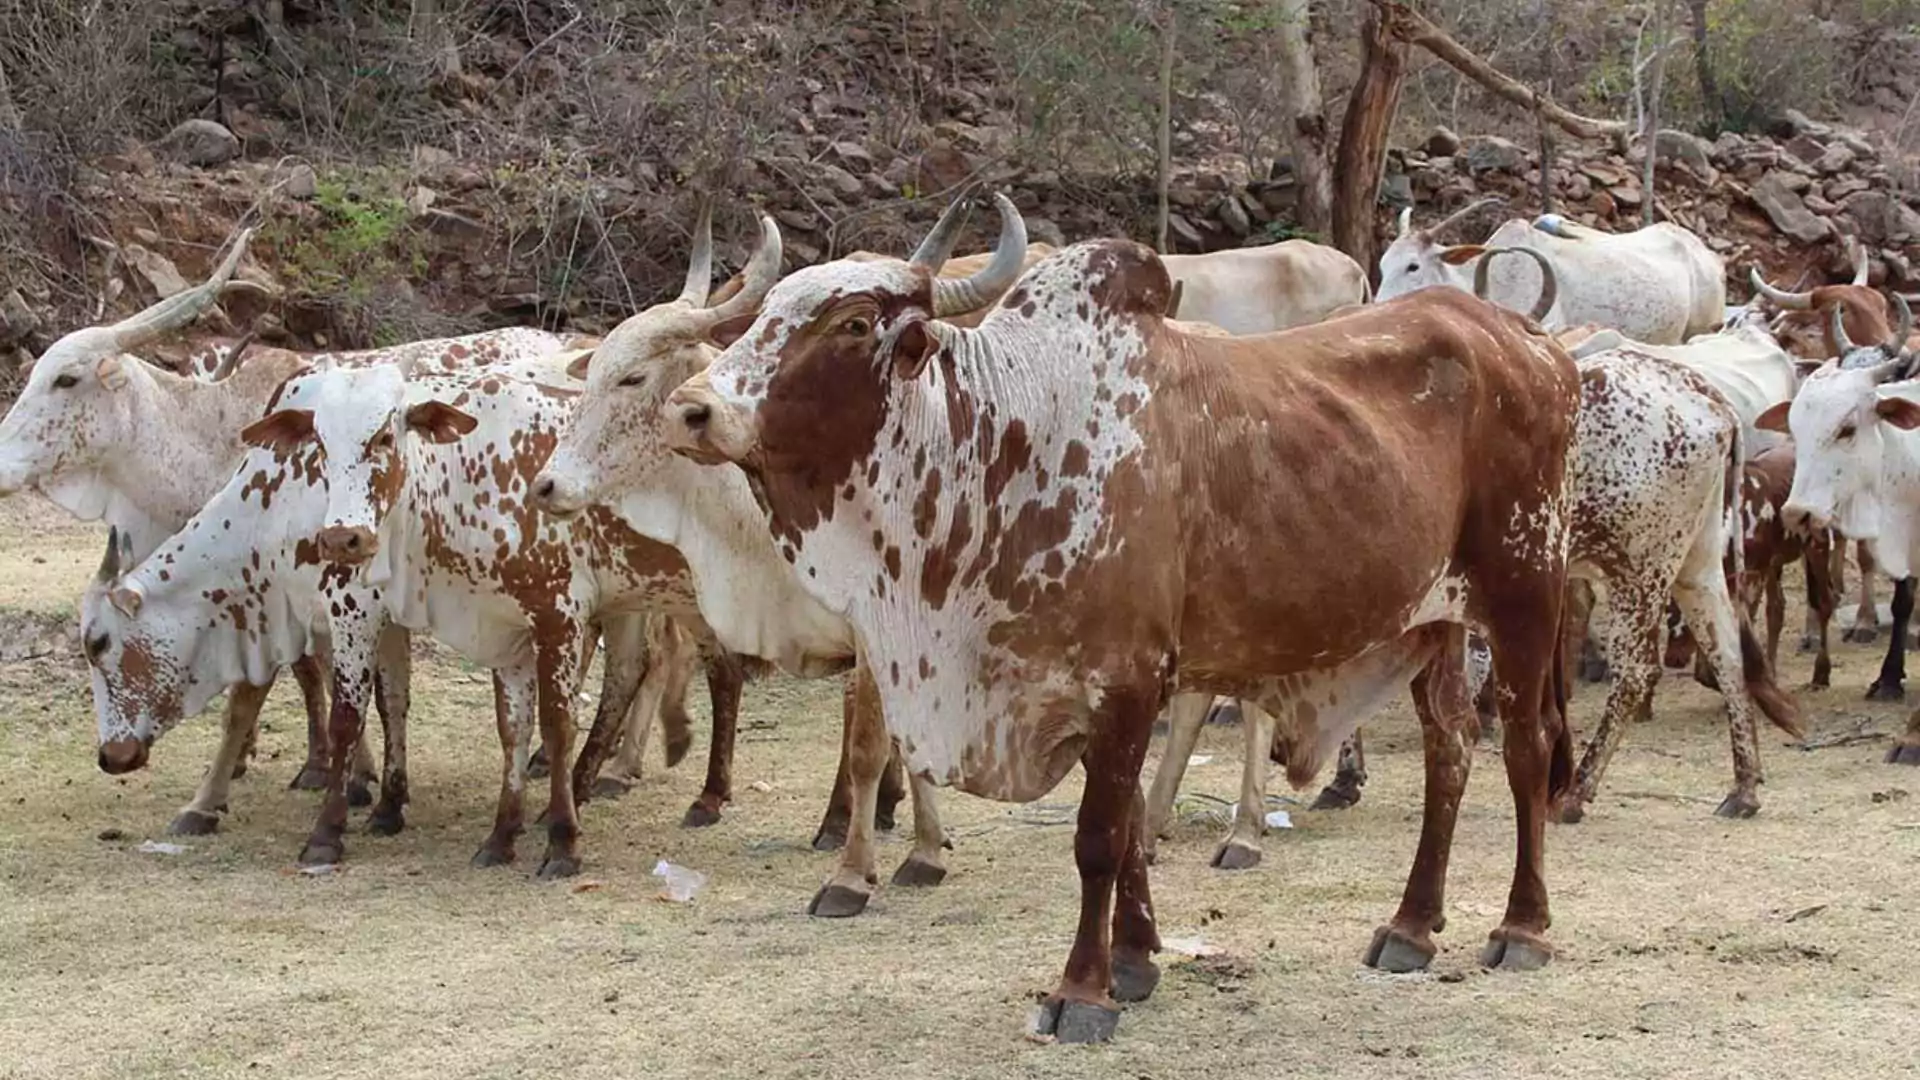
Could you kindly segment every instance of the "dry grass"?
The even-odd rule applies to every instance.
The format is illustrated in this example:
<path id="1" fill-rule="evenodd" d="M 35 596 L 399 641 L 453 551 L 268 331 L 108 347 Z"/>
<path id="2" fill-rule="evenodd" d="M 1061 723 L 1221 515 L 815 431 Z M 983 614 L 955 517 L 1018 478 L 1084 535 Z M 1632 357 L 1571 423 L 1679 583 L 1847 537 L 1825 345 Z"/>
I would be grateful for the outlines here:
<path id="1" fill-rule="evenodd" d="M 1379 977 L 1356 963 L 1371 930 L 1395 905 L 1416 835 L 1419 765 L 1407 707 L 1375 723 L 1367 799 L 1350 813 L 1295 813 L 1298 829 L 1270 836 L 1263 868 L 1231 877 L 1206 868 L 1215 830 L 1186 825 L 1153 873 L 1164 934 L 1203 937 L 1229 954 L 1203 962 L 1172 962 L 1155 1000 L 1129 1009 L 1116 1044 L 1093 1049 L 1034 1046 L 1021 1037 L 1030 1005 L 1056 978 L 1074 923 L 1069 784 L 1037 808 L 949 797 L 953 875 L 936 891 L 883 890 L 865 918 L 830 924 L 801 914 L 829 861 L 805 849 L 833 764 L 837 694 L 827 685 L 772 681 L 749 692 L 734 804 L 719 827 L 694 833 L 676 825 L 699 780 L 690 770 L 652 776 L 629 798 L 586 811 L 589 892 L 529 880 L 539 844 L 523 841 L 519 869 L 476 872 L 466 862 L 489 825 L 496 764 L 485 683 L 467 666 L 430 659 L 416 667 L 413 812 L 400 838 L 353 835 L 345 871 L 325 879 L 290 872 L 313 803 L 283 787 L 302 754 L 296 695 L 277 692 L 256 770 L 239 784 L 223 832 L 174 857 L 136 852 L 190 795 L 215 733 L 204 717 L 166 739 L 151 771 L 118 781 L 95 772 L 86 674 L 63 660 L 0 668 L 0 1077 L 294 1076 L 1135 1077 L 1311 1075 L 1353 1077 L 1886 1077 L 1913 1073 L 1911 1023 L 1920 1002 L 1909 946 L 1920 851 L 1920 799 L 1890 794 L 1920 787 L 1920 773 L 1879 765 L 1884 742 L 1802 754 L 1769 735 L 1763 815 L 1734 824 L 1709 817 L 1730 776 L 1716 699 L 1690 683 L 1669 679 L 1654 723 L 1634 729 L 1587 824 L 1553 829 L 1550 867 L 1560 959 L 1533 976 L 1482 973 L 1473 954 L 1501 911 L 1511 860 L 1510 812 L 1497 754 L 1482 750 L 1454 854 L 1450 926 L 1432 976 Z M 7 603 L 71 607 L 100 539 L 11 511 L 0 535 Z M 1818 732 L 1848 731 L 1863 714 L 1893 731 L 1901 711 L 1857 700 L 1876 663 L 1872 648 L 1845 648 L 1831 693 L 1803 697 Z M 1191 785 L 1231 798 L 1237 769 L 1237 732 L 1209 731 Z M 661 856 L 713 875 L 692 906 L 656 902 L 648 871 Z M 1602 695 L 1586 687 L 1577 716 L 1588 727 Z"/>

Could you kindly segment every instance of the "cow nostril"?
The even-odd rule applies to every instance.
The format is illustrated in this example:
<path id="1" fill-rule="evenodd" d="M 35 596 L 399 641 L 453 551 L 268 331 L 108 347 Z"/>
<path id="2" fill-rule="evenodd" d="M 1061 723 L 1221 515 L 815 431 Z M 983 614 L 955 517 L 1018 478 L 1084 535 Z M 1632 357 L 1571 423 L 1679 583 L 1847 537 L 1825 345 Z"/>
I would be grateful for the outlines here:
<path id="1" fill-rule="evenodd" d="M 681 413 L 682 422 L 690 429 L 696 431 L 701 431 L 705 429 L 711 418 L 711 407 L 705 404 L 695 403 L 683 406 Z"/>
<path id="2" fill-rule="evenodd" d="M 544 501 L 552 498 L 556 484 L 551 477 L 543 477 L 538 480 L 534 489 L 534 494 L 536 498 Z"/>

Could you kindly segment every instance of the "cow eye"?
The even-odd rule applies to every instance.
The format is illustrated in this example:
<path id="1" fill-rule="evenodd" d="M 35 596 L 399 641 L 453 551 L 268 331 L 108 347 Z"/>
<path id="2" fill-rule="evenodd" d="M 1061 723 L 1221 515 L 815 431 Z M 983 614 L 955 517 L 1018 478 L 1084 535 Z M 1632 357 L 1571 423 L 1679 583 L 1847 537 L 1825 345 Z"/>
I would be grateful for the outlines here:
<path id="1" fill-rule="evenodd" d="M 641 386 L 645 380 L 644 372 L 633 372 L 620 379 L 617 385 L 623 388 L 636 388 Z"/>
<path id="2" fill-rule="evenodd" d="M 1406 268 L 1408 272 L 1417 272 L 1419 268 L 1419 262 L 1414 262 L 1409 264 Z"/>
<path id="3" fill-rule="evenodd" d="M 851 336 L 863 337 L 870 333 L 872 328 L 871 323 L 867 318 L 855 317 L 846 321 L 844 328 Z"/>
<path id="4" fill-rule="evenodd" d="M 102 633 L 88 640 L 86 644 L 86 651 L 89 658 L 97 660 L 106 650 L 110 644 L 110 640 L 107 634 Z"/>
<path id="5" fill-rule="evenodd" d="M 77 385 L 79 381 L 78 377 L 72 374 L 62 374 L 55 377 L 53 384 L 54 388 L 59 389 L 64 389 L 71 388 Z"/>
<path id="6" fill-rule="evenodd" d="M 374 437 L 370 445 L 373 449 L 380 450 L 390 449 L 393 445 L 393 434 L 389 431 L 384 431 Z"/>
<path id="7" fill-rule="evenodd" d="M 1837 432 L 1835 437 L 1837 441 L 1849 440 L 1855 437 L 1857 430 L 1856 424 L 1849 423 L 1842 426 Z"/>

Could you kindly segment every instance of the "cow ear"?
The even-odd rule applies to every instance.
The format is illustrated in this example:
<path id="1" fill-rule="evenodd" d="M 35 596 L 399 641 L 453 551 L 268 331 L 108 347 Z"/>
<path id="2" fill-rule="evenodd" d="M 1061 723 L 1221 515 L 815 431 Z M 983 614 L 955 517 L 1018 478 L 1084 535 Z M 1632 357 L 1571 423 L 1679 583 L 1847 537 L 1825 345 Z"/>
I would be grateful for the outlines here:
<path id="1" fill-rule="evenodd" d="M 439 401 L 429 400 L 414 405 L 406 411 L 406 424 L 409 429 L 428 441 L 443 444 L 454 442 L 477 428 L 477 420 L 456 408 Z"/>
<path id="2" fill-rule="evenodd" d="M 243 444 L 261 448 L 290 451 L 313 436 L 313 412 L 302 409 L 284 409 L 273 412 L 247 426 L 240 434 Z"/>
<path id="3" fill-rule="evenodd" d="M 1823 360 L 1796 359 L 1794 363 L 1798 380 L 1803 381 L 1814 374 L 1830 361 Z"/>
<path id="4" fill-rule="evenodd" d="M 1920 405 L 1903 397 L 1890 397 L 1877 400 L 1875 411 L 1881 419 L 1901 430 L 1911 431 L 1920 427 Z"/>
<path id="5" fill-rule="evenodd" d="M 1448 265 L 1458 266 L 1470 262 L 1486 253 L 1485 245 L 1457 245 L 1443 249 L 1439 254 L 1439 258 Z"/>
<path id="6" fill-rule="evenodd" d="M 758 317 L 757 313 L 746 313 L 717 323 L 707 330 L 706 339 L 708 343 L 723 349 L 729 346 L 743 336 L 751 327 Z"/>
<path id="7" fill-rule="evenodd" d="M 124 615 L 131 618 L 138 615 L 142 605 L 142 597 L 138 591 L 130 587 L 124 586 L 110 590 L 108 597 L 113 606 Z"/>
<path id="8" fill-rule="evenodd" d="M 102 386 L 111 391 L 117 391 L 125 387 L 129 380 L 125 367 L 125 362 L 122 356 L 115 354 L 101 358 L 95 365 L 95 373 Z"/>
<path id="9" fill-rule="evenodd" d="M 569 377 L 582 381 L 587 380 L 590 364 L 595 353 L 591 350 L 584 350 L 567 365 L 566 372 Z"/>
<path id="10" fill-rule="evenodd" d="M 1754 421 L 1757 429 L 1781 433 L 1789 433 L 1788 421 L 1790 402 L 1779 402 L 1762 412 Z"/>
<path id="11" fill-rule="evenodd" d="M 927 363 L 940 345 L 925 319 L 913 319 L 901 327 L 894 336 L 890 352 L 892 367 L 895 377 L 903 381 L 910 381 L 919 377 Z"/>

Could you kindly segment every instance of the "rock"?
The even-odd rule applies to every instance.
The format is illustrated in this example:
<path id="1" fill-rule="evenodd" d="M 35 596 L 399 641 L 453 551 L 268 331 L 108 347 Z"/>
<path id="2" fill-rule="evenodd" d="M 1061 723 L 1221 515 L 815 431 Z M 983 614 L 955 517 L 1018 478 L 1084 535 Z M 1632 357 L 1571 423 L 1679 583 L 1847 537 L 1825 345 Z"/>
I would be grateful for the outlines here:
<path id="1" fill-rule="evenodd" d="M 1175 250 L 1183 246 L 1194 251 L 1204 251 L 1205 241 L 1203 235 L 1182 215 L 1170 212 L 1168 220 L 1168 234 L 1171 245 Z"/>
<path id="2" fill-rule="evenodd" d="M 1030 241 L 1046 243 L 1056 247 L 1066 247 L 1068 242 L 1063 232 L 1055 222 L 1045 217 L 1026 217 L 1025 222 Z"/>
<path id="3" fill-rule="evenodd" d="M 1254 194 L 1262 207 L 1271 215 L 1278 216 L 1291 214 L 1297 205 L 1297 185 L 1290 183 L 1277 183 L 1269 182 L 1259 186 Z"/>
<path id="4" fill-rule="evenodd" d="M 452 153 L 436 146 L 422 144 L 414 147 L 412 153 L 413 168 L 416 172 L 424 175 L 451 165 L 456 161 Z"/>
<path id="5" fill-rule="evenodd" d="M 1842 172 L 1852 165 L 1856 156 L 1853 150 L 1843 144 L 1837 143 L 1828 147 L 1818 160 L 1811 163 L 1821 174 L 1831 176 Z"/>
<path id="6" fill-rule="evenodd" d="M 1391 207 L 1396 209 L 1414 204 L 1414 196 L 1411 178 L 1406 173 L 1395 173 L 1384 177 L 1380 197 Z"/>
<path id="7" fill-rule="evenodd" d="M 1841 208 L 1816 194 L 1808 193 L 1803 198 L 1803 202 L 1807 210 L 1819 216 L 1825 217 L 1839 213 Z"/>
<path id="8" fill-rule="evenodd" d="M 796 209 L 777 209 L 772 213 L 776 220 L 784 229 L 800 232 L 816 232 L 820 226 L 817 216 L 808 211 Z"/>
<path id="9" fill-rule="evenodd" d="M 918 155 L 914 186 L 921 195 L 931 194 L 947 190 L 965 181 L 974 172 L 971 162 L 966 154 L 950 144 L 940 143 L 929 147 Z"/>
<path id="10" fill-rule="evenodd" d="M 1577 202 L 1583 201 L 1589 197 L 1592 191 L 1592 182 L 1589 177 L 1582 173 L 1574 173 L 1567 180 L 1564 186 L 1564 195 L 1567 200 Z"/>
<path id="11" fill-rule="evenodd" d="M 14 372 L 17 376 L 24 377 L 29 373 L 35 358 L 31 351 L 24 346 L 20 346 L 13 349 L 8 357 Z"/>
<path id="12" fill-rule="evenodd" d="M 1748 145 L 1745 137 L 1735 132 L 1722 132 L 1714 142 L 1712 152 L 1715 161 L 1724 164 L 1731 164 Z"/>
<path id="13" fill-rule="evenodd" d="M 189 289 L 189 284 L 169 259 L 138 244 L 123 245 L 122 253 L 126 260 L 146 278 L 158 297 L 164 299 Z"/>
<path id="14" fill-rule="evenodd" d="M 1435 126 L 1422 144 L 1422 149 L 1428 154 L 1435 157 L 1451 157 L 1459 151 L 1462 145 L 1462 139 L 1450 129 L 1444 126 Z"/>
<path id="15" fill-rule="evenodd" d="M 802 266 L 820 263 L 823 253 L 819 247 L 799 237 L 785 237 L 782 242 L 785 254 L 791 265 Z"/>
<path id="16" fill-rule="evenodd" d="M 1781 173 L 1773 172 L 1764 177 L 1750 189 L 1750 197 L 1768 216 L 1777 230 L 1803 244 L 1817 243 L 1827 238 L 1832 232 L 1831 224 L 1811 213 L 1797 194 L 1783 183 Z"/>
<path id="17" fill-rule="evenodd" d="M 0 301 L 0 352 L 5 352 L 22 343 L 40 328 L 40 320 L 19 289 L 12 289 Z"/>
<path id="18" fill-rule="evenodd" d="M 1625 168 L 1607 163 L 1594 161 L 1583 163 L 1579 166 L 1580 171 L 1596 184 L 1609 187 L 1629 182 L 1633 178 L 1633 174 Z"/>
<path id="19" fill-rule="evenodd" d="M 488 230 L 483 223 L 453 211 L 430 207 L 419 216 L 420 222 L 430 231 L 438 235 L 460 237 L 472 240 L 485 238 Z"/>
<path id="20" fill-rule="evenodd" d="M 901 193 L 899 188 L 884 176 L 876 173 L 868 173 L 862 180 L 863 188 L 868 196 L 875 199 L 888 199 L 898 197 Z"/>
<path id="21" fill-rule="evenodd" d="M 1800 162 L 1810 166 L 1824 157 L 1828 150 L 1826 143 L 1809 135 L 1797 135 L 1786 143 L 1783 148 L 1785 152 Z"/>
<path id="22" fill-rule="evenodd" d="M 1913 270 L 1911 262 L 1900 252 L 1892 249 L 1886 249 L 1879 253 L 1887 268 L 1888 278 L 1887 285 L 1893 287 L 1906 287 L 1913 279 Z"/>
<path id="23" fill-rule="evenodd" d="M 845 169 L 826 162 L 820 162 L 810 166 L 816 177 L 829 189 L 841 198 L 852 198 L 860 196 L 865 189 L 860 179 Z"/>
<path id="24" fill-rule="evenodd" d="M 1249 235 L 1252 230 L 1252 223 L 1238 199 L 1231 194 L 1220 202 L 1216 214 L 1223 226 L 1235 237 L 1243 238 Z"/>
<path id="25" fill-rule="evenodd" d="M 461 194 L 479 189 L 486 186 L 488 181 L 482 173 L 470 167 L 456 165 L 440 171 L 437 175 L 437 180 L 449 193 Z"/>
<path id="26" fill-rule="evenodd" d="M 1274 220 L 1274 216 L 1249 191 L 1242 191 L 1236 197 L 1241 207 L 1256 226 L 1263 226 L 1269 224 Z"/>
<path id="27" fill-rule="evenodd" d="M 1828 200 L 1835 203 L 1843 203 L 1851 194 L 1869 189 L 1872 185 L 1867 181 L 1856 178 L 1846 178 L 1829 182 L 1825 187 L 1822 194 Z"/>
<path id="28" fill-rule="evenodd" d="M 873 155 L 860 143 L 849 141 L 835 141 L 830 146 L 830 152 L 847 168 L 860 172 L 870 172 L 874 167 Z"/>
<path id="29" fill-rule="evenodd" d="M 1622 184 L 1607 188 L 1607 193 L 1613 200 L 1616 206 L 1631 209 L 1639 208 L 1643 201 L 1642 194 L 1639 188 L 1635 186 Z"/>
<path id="30" fill-rule="evenodd" d="M 1670 129 L 1661 129 L 1656 133 L 1655 140 L 1656 151 L 1661 158 L 1683 162 L 1688 167 L 1703 178 L 1710 178 L 1715 174 L 1711 159 L 1715 146 L 1705 139 L 1686 132 Z"/>
<path id="31" fill-rule="evenodd" d="M 317 194 L 317 178 L 314 168 L 305 164 L 296 164 L 284 174 L 281 181 L 283 193 L 296 200 L 306 200 L 314 198 Z"/>
<path id="32" fill-rule="evenodd" d="M 177 160 L 198 167 L 209 167 L 223 164 L 240 156 L 241 148 L 238 138 L 226 127 L 213 121 L 195 118 L 185 121 L 172 130 L 157 146 L 160 151 Z"/>
<path id="33" fill-rule="evenodd" d="M 417 186 L 407 201 L 407 205 L 411 213 L 416 217 L 425 215 L 433 206 L 438 197 L 438 193 L 434 189 L 424 186 Z"/>
<path id="34" fill-rule="evenodd" d="M 1789 108 L 1783 111 L 1780 119 L 1797 135 L 1825 135 L 1832 130 L 1828 125 L 1814 121 L 1797 109 Z"/>
<path id="35" fill-rule="evenodd" d="M 1805 192 L 1811 187 L 1812 181 L 1805 176 L 1795 172 L 1776 170 L 1769 173 L 1763 174 L 1763 179 L 1775 182 L 1785 190 L 1797 194 Z"/>
<path id="36" fill-rule="evenodd" d="M 1468 172 L 1475 174 L 1492 171 L 1505 172 L 1517 172 L 1525 168 L 1527 159 L 1525 150 L 1511 141 L 1497 136 L 1475 136 L 1465 141 L 1461 152 Z"/>

